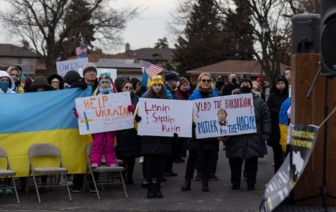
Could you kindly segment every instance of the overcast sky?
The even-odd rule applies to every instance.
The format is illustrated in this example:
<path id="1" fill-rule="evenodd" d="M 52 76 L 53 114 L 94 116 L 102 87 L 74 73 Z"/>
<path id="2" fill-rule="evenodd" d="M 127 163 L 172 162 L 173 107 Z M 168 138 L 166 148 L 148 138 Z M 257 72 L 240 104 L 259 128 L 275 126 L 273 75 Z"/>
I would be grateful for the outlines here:
<path id="1" fill-rule="evenodd" d="M 139 6 L 144 10 L 140 17 L 131 21 L 127 25 L 127 27 L 122 36 L 124 37 L 124 44 L 127 42 L 129 43 L 132 49 L 136 49 L 148 47 L 154 47 L 154 43 L 156 43 L 159 38 L 167 37 L 168 33 L 166 29 L 166 22 L 170 20 L 170 16 L 168 12 L 175 7 L 176 0 L 111 0 L 110 3 L 114 8 L 124 8 L 130 5 L 134 7 Z M 0 33 L 0 43 L 11 43 L 15 45 L 20 45 L 20 39 L 14 39 L 10 36 Z M 114 53 L 124 52 L 125 45 L 122 44 L 122 48 L 113 52 Z M 170 42 L 168 46 L 173 47 L 173 43 Z M 0 4 L 1 8 L 3 8 L 3 4 L 1 1 Z"/>

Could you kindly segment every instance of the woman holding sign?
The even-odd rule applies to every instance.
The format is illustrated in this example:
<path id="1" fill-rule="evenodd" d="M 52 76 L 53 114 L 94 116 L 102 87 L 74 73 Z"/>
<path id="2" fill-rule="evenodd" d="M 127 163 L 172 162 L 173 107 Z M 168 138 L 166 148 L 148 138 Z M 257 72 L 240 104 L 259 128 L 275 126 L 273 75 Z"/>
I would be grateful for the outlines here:
<path id="1" fill-rule="evenodd" d="M 257 133 L 246 134 L 231 136 L 226 143 L 226 157 L 229 158 L 229 162 L 231 171 L 231 181 L 232 185 L 231 189 L 236 190 L 240 188 L 242 166 L 245 159 L 245 168 L 247 176 L 247 190 L 253 190 L 255 186 L 258 167 L 258 158 L 264 156 L 263 148 L 263 144 L 265 140 L 267 140 L 271 131 L 271 116 L 267 105 L 263 99 L 255 94 L 253 94 L 253 102 L 255 117 L 255 121 L 257 129 Z M 241 79 L 239 86 L 239 90 L 237 94 L 242 94 L 251 93 L 253 88 L 252 83 L 249 79 Z"/>
<path id="2" fill-rule="evenodd" d="M 161 184 L 164 172 L 165 156 L 171 154 L 171 137 L 153 136 L 143 136 L 142 139 L 141 153 L 144 155 L 145 167 L 145 175 L 148 183 L 147 190 L 147 198 L 154 198 L 152 197 L 162 198 L 163 196 L 160 189 L 160 184 Z M 171 95 L 164 87 L 162 77 L 158 75 L 159 76 L 153 76 L 151 80 L 151 86 L 148 91 L 142 97 L 146 98 L 163 99 L 172 99 Z M 136 123 L 141 121 L 141 117 L 136 114 L 135 119 Z M 156 176 L 156 181 L 155 188 L 152 179 Z"/>
<path id="3" fill-rule="evenodd" d="M 208 182 L 211 176 L 211 157 L 214 152 L 219 151 L 218 139 L 214 138 L 196 139 L 195 130 L 195 126 L 193 126 L 193 130 L 192 139 L 188 140 L 189 157 L 187 163 L 186 171 L 185 176 L 185 183 L 181 190 L 183 191 L 187 191 L 191 189 L 191 181 L 193 177 L 194 170 L 198 152 L 203 152 L 203 179 L 202 192 L 209 192 Z M 218 93 L 214 90 L 213 79 L 209 73 L 204 72 L 199 75 L 198 80 L 198 84 L 195 90 L 191 95 L 188 100 L 192 101 L 192 100 L 205 98 L 218 97 Z"/>

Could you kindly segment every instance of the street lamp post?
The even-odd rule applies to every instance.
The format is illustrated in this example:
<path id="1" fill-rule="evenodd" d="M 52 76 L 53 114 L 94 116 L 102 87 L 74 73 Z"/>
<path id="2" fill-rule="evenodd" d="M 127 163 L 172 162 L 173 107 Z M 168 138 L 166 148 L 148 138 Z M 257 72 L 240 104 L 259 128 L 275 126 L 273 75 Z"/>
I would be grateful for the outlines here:
<path id="1" fill-rule="evenodd" d="M 266 61 L 267 53 L 267 41 L 266 38 L 267 40 L 266 36 L 267 38 L 266 34 L 268 34 L 270 30 L 269 28 L 269 24 L 265 22 L 265 23 L 262 24 L 263 40 L 263 59 L 264 63 Z M 260 76 L 262 76 L 262 71 L 263 71 L 261 68 Z"/>

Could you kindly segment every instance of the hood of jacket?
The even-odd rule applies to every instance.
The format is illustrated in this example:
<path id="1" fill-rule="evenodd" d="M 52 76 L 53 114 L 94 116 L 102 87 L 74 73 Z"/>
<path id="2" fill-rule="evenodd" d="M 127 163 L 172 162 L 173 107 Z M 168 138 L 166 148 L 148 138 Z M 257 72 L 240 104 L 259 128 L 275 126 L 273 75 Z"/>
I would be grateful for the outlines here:
<path id="1" fill-rule="evenodd" d="M 13 80 L 6 71 L 0 70 L 0 77 L 8 77 L 9 79 L 9 87 L 12 91 L 13 90 L 15 86 L 15 82 Z"/>

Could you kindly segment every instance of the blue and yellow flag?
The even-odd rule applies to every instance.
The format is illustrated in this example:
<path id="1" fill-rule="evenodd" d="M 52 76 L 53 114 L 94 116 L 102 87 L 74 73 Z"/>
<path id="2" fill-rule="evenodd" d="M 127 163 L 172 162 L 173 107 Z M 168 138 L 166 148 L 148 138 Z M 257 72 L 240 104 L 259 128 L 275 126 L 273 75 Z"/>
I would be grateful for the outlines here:
<path id="1" fill-rule="evenodd" d="M 283 152 L 286 153 L 287 140 L 288 132 L 289 118 L 287 112 L 290 106 L 291 106 L 290 101 L 291 101 L 291 97 L 288 97 L 282 104 L 280 109 L 279 116 L 279 120 L 280 138 L 280 142 L 279 140 Z"/>
<path id="2" fill-rule="evenodd" d="M 85 90 L 77 89 L 67 89 L 56 91 L 50 91 L 29 93 L 17 94 L 0 94 L 0 144 L 7 152 L 12 167 L 18 177 L 28 175 L 29 161 L 28 154 L 28 150 L 31 145 L 35 143 L 52 143 L 60 149 L 65 167 L 69 169 L 69 173 L 85 173 L 86 163 L 85 148 L 88 143 L 92 141 L 91 135 L 80 136 L 78 128 L 78 123 L 73 113 L 73 109 L 75 106 L 75 98 L 90 96 L 92 95 L 91 86 Z"/>

